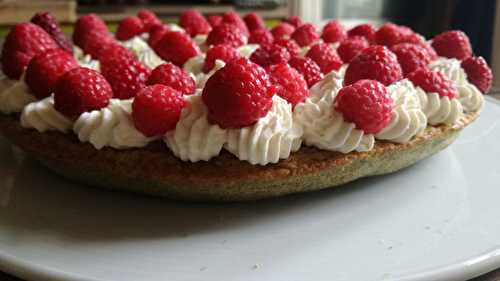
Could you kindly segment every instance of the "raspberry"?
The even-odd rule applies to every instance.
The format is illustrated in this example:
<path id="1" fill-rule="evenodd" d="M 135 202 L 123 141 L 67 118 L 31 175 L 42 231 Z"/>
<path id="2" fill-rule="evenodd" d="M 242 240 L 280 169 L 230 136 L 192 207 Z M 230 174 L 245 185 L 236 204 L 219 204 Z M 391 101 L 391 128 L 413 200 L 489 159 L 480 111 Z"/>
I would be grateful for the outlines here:
<path id="1" fill-rule="evenodd" d="M 308 24 L 304 24 L 297 28 L 291 36 L 291 38 L 297 42 L 299 46 L 303 47 L 311 44 L 315 41 L 319 39 L 319 36 L 315 28 L 312 24 L 306 23 Z"/>
<path id="2" fill-rule="evenodd" d="M 209 15 L 208 17 L 207 15 L 207 20 L 211 26 L 213 28 L 217 26 L 222 23 L 222 16 L 218 15 Z"/>
<path id="3" fill-rule="evenodd" d="M 409 74 L 405 77 L 410 80 L 415 86 L 422 88 L 425 92 L 432 93 L 438 93 L 442 97 L 447 97 L 451 99 L 457 97 L 457 91 L 452 81 L 447 78 L 443 73 L 439 72 L 435 72 L 430 70 L 426 68 L 421 68 Z"/>
<path id="4" fill-rule="evenodd" d="M 41 99 L 50 95 L 55 89 L 57 80 L 68 71 L 79 66 L 76 60 L 72 56 L 72 55 L 61 49 L 52 49 L 37 55 L 30 61 L 26 71 L 25 80 L 31 91 L 37 98 Z"/>
<path id="5" fill-rule="evenodd" d="M 292 25 L 296 28 L 300 27 L 303 24 L 301 18 L 297 16 L 289 16 L 283 21 L 285 22 Z"/>
<path id="6" fill-rule="evenodd" d="M 324 42 L 329 43 L 341 42 L 345 40 L 347 38 L 347 34 L 346 32 L 340 23 L 336 20 L 332 20 L 327 23 L 323 28 L 323 30 L 321 36 Z"/>
<path id="7" fill-rule="evenodd" d="M 232 60 L 232 59 L 239 58 L 240 56 L 239 52 L 234 48 L 230 46 L 226 45 L 217 45 L 213 47 L 212 47 L 207 51 L 206 56 L 203 67 L 203 72 L 208 73 L 214 67 L 216 59 L 217 60 L 221 60 L 227 63 L 228 62 Z"/>
<path id="8" fill-rule="evenodd" d="M 73 52 L 73 44 L 69 38 L 63 33 L 58 22 L 55 17 L 48 12 L 38 12 L 31 18 L 31 22 L 39 26 L 46 31 L 59 46 L 59 47 L 68 52 L 72 54 Z"/>
<path id="9" fill-rule="evenodd" d="M 26 66 L 27 66 L 32 57 L 49 49 L 58 48 L 58 46 L 54 40 L 43 29 L 36 25 L 31 23 L 19 23 L 14 26 L 6 37 L 1 56 L 1 61 L 3 73 L 12 79 L 19 79 Z"/>
<path id="10" fill-rule="evenodd" d="M 341 59 L 346 63 L 350 63 L 352 59 L 362 52 L 362 51 L 368 47 L 369 47 L 369 43 L 368 42 L 364 37 L 360 37 L 356 36 L 357 37 L 351 37 L 345 40 L 341 43 L 337 49 L 337 51 Z"/>
<path id="11" fill-rule="evenodd" d="M 230 12 L 226 12 L 223 16 L 223 23 L 230 24 L 231 24 L 237 27 L 243 35 L 247 38 L 249 37 L 249 31 L 245 23 L 241 17 L 238 13 L 233 11 L 228 11 Z"/>
<path id="12" fill-rule="evenodd" d="M 491 89 L 492 81 L 493 77 L 492 72 L 485 60 L 481 57 L 471 57 L 461 62 L 461 65 L 467 75 L 468 80 L 473 84 L 483 93 L 487 93 Z"/>
<path id="13" fill-rule="evenodd" d="M 79 67 L 66 72 L 57 82 L 54 95 L 54 106 L 56 110 L 69 117 L 76 117 L 85 112 L 96 110 L 106 107 L 113 96 L 113 92 L 110 85 L 100 73 L 91 69 Z"/>
<path id="14" fill-rule="evenodd" d="M 118 40 L 125 41 L 144 32 L 144 26 L 142 21 L 138 17 L 132 16 L 128 16 L 124 18 L 120 21 L 120 22 L 116 32 L 116 37 Z"/>
<path id="15" fill-rule="evenodd" d="M 113 41 L 106 44 L 103 44 L 102 48 L 98 50 L 99 51 L 95 54 L 95 58 L 99 60 L 102 64 L 106 64 L 107 62 L 108 61 L 116 59 L 133 59 L 135 58 L 135 54 L 133 52 L 126 48 L 116 42 Z"/>
<path id="16" fill-rule="evenodd" d="M 418 43 L 421 39 L 412 30 L 407 27 L 401 26 L 396 25 L 392 23 L 387 23 L 380 27 L 375 34 L 375 39 L 376 43 L 380 45 L 384 45 L 390 47 L 397 44 L 412 41 L 416 41 L 413 43 Z"/>
<path id="17" fill-rule="evenodd" d="M 403 78 L 402 69 L 398 62 L 396 55 L 390 51 L 386 46 L 374 45 L 365 49 L 350 62 L 345 74 L 344 85 L 349 85 L 359 80 L 366 79 L 376 80 L 387 86 Z"/>
<path id="18" fill-rule="evenodd" d="M 270 79 L 264 69 L 244 58 L 240 58 L 227 63 L 224 68 L 219 70 L 209 78 L 202 92 L 202 99 L 208 109 L 208 117 L 210 122 L 218 124 L 222 128 L 239 128 L 252 125 L 267 114 L 272 105 L 272 97 L 276 91 L 275 87 L 271 85 Z"/>
<path id="19" fill-rule="evenodd" d="M 301 74 L 296 70 L 285 63 L 281 63 L 279 64 L 271 65 L 267 70 L 270 77 L 271 83 L 277 87 L 277 91 L 276 94 L 289 102 L 294 108 L 296 104 L 305 100 L 309 95 L 308 87 L 306 82 Z"/>
<path id="20" fill-rule="evenodd" d="M 158 66 L 152 71 L 147 81 L 146 85 L 151 85 L 160 84 L 168 86 L 184 94 L 193 94 L 195 90 L 195 83 L 194 81 L 185 70 L 173 64 L 169 63 L 165 63 Z"/>
<path id="21" fill-rule="evenodd" d="M 119 43 L 112 37 L 107 34 L 96 32 L 91 32 L 86 34 L 86 38 L 82 47 L 84 53 L 89 54 L 96 59 L 100 59 L 101 55 L 108 46 L 115 45 L 119 45 Z"/>
<path id="22" fill-rule="evenodd" d="M 349 37 L 358 36 L 364 37 L 368 42 L 373 42 L 375 38 L 375 33 L 376 31 L 373 25 L 369 24 L 360 24 L 349 30 L 347 33 Z"/>
<path id="23" fill-rule="evenodd" d="M 251 61 L 263 67 L 275 64 L 282 63 L 287 63 L 291 58 L 290 54 L 287 49 L 281 46 L 273 44 L 274 45 L 264 45 L 259 48 L 253 52 L 250 58 Z"/>
<path id="24" fill-rule="evenodd" d="M 154 25 L 154 26 L 150 28 L 148 41 L 148 45 L 152 48 L 154 48 L 154 46 L 157 42 L 161 41 L 159 40 L 171 29 L 166 25 L 161 24 L 157 25 Z"/>
<path id="25" fill-rule="evenodd" d="M 298 56 L 301 50 L 297 43 L 296 42 L 292 40 L 283 39 L 279 39 L 274 41 L 274 44 L 277 45 L 284 47 L 287 49 L 291 56 L 292 57 Z"/>
<path id="26" fill-rule="evenodd" d="M 196 10 L 192 9 L 187 9 L 181 14 L 179 23 L 191 37 L 193 37 L 199 34 L 208 34 L 212 28 L 208 22 L 202 14 Z"/>
<path id="27" fill-rule="evenodd" d="M 252 32 L 259 29 L 265 29 L 265 25 L 264 21 L 261 16 L 254 12 L 250 12 L 252 13 L 248 13 L 244 18 L 244 21 L 249 31 Z"/>
<path id="28" fill-rule="evenodd" d="M 246 39 L 244 35 L 232 24 L 222 23 L 214 28 L 209 34 L 206 41 L 207 45 L 213 45 L 224 44 L 229 45 L 236 48 L 241 46 L 246 43 Z"/>
<path id="29" fill-rule="evenodd" d="M 154 49 L 157 54 L 163 59 L 167 61 L 170 61 L 179 66 L 182 66 L 188 59 L 197 55 L 200 53 L 200 49 L 196 44 L 188 35 L 182 32 L 168 31 L 170 32 L 165 33 L 161 40 L 155 44 Z"/>
<path id="30" fill-rule="evenodd" d="M 410 43 L 401 43 L 391 47 L 391 50 L 397 57 L 402 69 L 405 76 L 419 68 L 423 67 L 427 67 L 430 62 L 431 62 L 431 58 L 426 49 L 421 46 Z"/>
<path id="31" fill-rule="evenodd" d="M 289 39 L 295 30 L 295 27 L 292 25 L 288 23 L 282 22 L 271 29 L 271 32 L 275 40 L 284 39 Z"/>
<path id="32" fill-rule="evenodd" d="M 137 13 L 137 17 L 142 21 L 144 28 L 144 32 L 150 32 L 150 30 L 153 26 L 162 24 L 161 22 L 153 11 L 146 9 L 142 9 Z"/>
<path id="33" fill-rule="evenodd" d="M 102 19 L 95 14 L 88 14 L 80 17 L 77 21 L 74 28 L 73 36 L 73 40 L 75 44 L 83 48 L 84 42 L 87 36 L 87 33 L 91 32 L 98 33 L 109 34 L 108 28 Z"/>
<path id="34" fill-rule="evenodd" d="M 290 66 L 291 66 L 304 76 L 305 81 L 306 81 L 309 88 L 319 81 L 323 78 L 323 74 L 322 74 L 319 66 L 311 59 L 307 57 L 293 57 L 289 62 Z"/>
<path id="35" fill-rule="evenodd" d="M 127 99 L 135 96 L 138 91 L 144 87 L 150 74 L 150 69 L 138 61 L 134 58 L 115 58 L 104 61 L 101 65 L 101 72 L 113 89 L 114 97 L 121 99 Z"/>
<path id="36" fill-rule="evenodd" d="M 274 40 L 274 39 L 270 31 L 266 29 L 258 29 L 251 32 L 248 42 L 250 44 L 254 44 L 265 45 L 272 44 Z"/>
<path id="37" fill-rule="evenodd" d="M 434 37 L 432 41 L 432 47 L 434 48 L 438 55 L 449 58 L 455 58 L 460 60 L 464 60 L 472 56 L 472 50 L 471 45 L 469 39 L 466 34 L 461 31 L 454 30 L 445 32 L 444 32 Z"/>
<path id="38" fill-rule="evenodd" d="M 137 94 L 132 105 L 132 116 L 135 127 L 146 136 L 149 137 L 160 136 L 171 130 L 175 129 L 176 125 L 180 118 L 182 110 L 186 105 L 182 93 L 168 86 L 159 84 L 142 88 Z"/>
<path id="39" fill-rule="evenodd" d="M 339 69 L 343 63 L 335 50 L 331 48 L 328 44 L 320 42 L 312 46 L 307 53 L 306 56 L 310 58 L 317 63 L 323 73 L 328 73 L 335 70 Z"/>
<path id="40" fill-rule="evenodd" d="M 435 60 L 439 57 L 438 56 L 436 52 L 433 47 L 429 43 L 425 42 L 424 42 L 420 44 L 417 44 L 426 50 L 428 54 L 431 59 L 431 61 Z"/>
<path id="41" fill-rule="evenodd" d="M 393 101 L 385 86 L 377 81 L 371 80 L 360 80 L 353 84 L 340 89 L 334 101 L 333 106 L 336 111 L 341 112 L 346 121 L 354 123 L 358 129 L 364 131 L 365 134 L 376 134 L 390 124 L 392 113 L 392 107 Z"/>

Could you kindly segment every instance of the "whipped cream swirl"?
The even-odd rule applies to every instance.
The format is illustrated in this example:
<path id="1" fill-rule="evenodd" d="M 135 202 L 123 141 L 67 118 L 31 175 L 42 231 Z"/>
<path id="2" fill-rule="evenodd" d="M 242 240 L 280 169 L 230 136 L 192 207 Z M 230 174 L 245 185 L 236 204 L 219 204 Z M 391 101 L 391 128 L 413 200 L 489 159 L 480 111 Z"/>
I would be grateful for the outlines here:
<path id="1" fill-rule="evenodd" d="M 229 129 L 228 132 L 227 142 L 224 148 L 241 160 L 245 160 L 254 165 L 265 165 L 271 163 L 276 163 L 281 159 L 285 159 L 289 157 L 291 153 L 300 149 L 303 131 L 302 126 L 294 122 L 291 105 L 285 100 L 276 95 L 273 98 L 273 104 L 271 109 L 265 117 L 259 119 L 254 125 L 237 129 Z"/>
<path id="2" fill-rule="evenodd" d="M 191 74 L 196 75 L 202 72 L 202 70 L 204 63 L 206 55 L 204 54 L 200 54 L 198 55 L 193 57 L 189 59 L 184 63 L 183 67 L 187 72 Z"/>
<path id="3" fill-rule="evenodd" d="M 297 104 L 295 108 L 294 115 L 295 121 L 303 126 L 304 130 L 303 138 L 306 145 L 313 146 L 321 149 L 346 153 L 353 151 L 368 151 L 372 149 L 376 140 L 372 134 L 365 134 L 363 131 L 356 129 L 354 124 L 349 122 L 345 121 L 341 113 L 334 111 L 332 104 L 338 92 L 342 87 L 342 80 L 337 79 L 336 73 L 332 72 L 326 76 L 312 87 L 310 91 L 311 95 L 305 102 Z"/>
<path id="4" fill-rule="evenodd" d="M 83 50 L 76 46 L 74 46 L 73 49 L 73 53 L 74 57 L 80 66 L 83 67 L 89 68 L 98 71 L 100 71 L 100 62 L 97 60 L 92 59 L 92 57 L 88 54 L 84 54 Z"/>
<path id="5" fill-rule="evenodd" d="M 90 142 L 97 150 L 107 146 L 117 149 L 122 149 L 136 147 L 144 147 L 154 138 L 149 138 L 145 136 L 135 128 L 131 117 L 132 105 L 133 99 L 126 100 L 112 99 L 107 107 L 101 109 L 83 113 L 79 117 L 74 123 L 73 130 L 81 142 Z"/>
<path id="6" fill-rule="evenodd" d="M 237 49 L 238 53 L 242 56 L 246 58 L 250 58 L 250 57 L 253 53 L 256 50 L 261 46 L 257 44 L 246 44 L 238 48 Z"/>
<path id="7" fill-rule="evenodd" d="M 21 112 L 26 105 L 37 100 L 30 92 L 22 76 L 20 80 L 13 80 L 5 77 L 0 80 L 0 112 L 4 114 L 8 114 Z"/>
<path id="8" fill-rule="evenodd" d="M 205 74 L 204 72 L 201 72 L 195 75 L 191 74 L 191 76 L 194 80 L 196 85 L 196 88 L 200 89 L 204 88 L 205 85 L 209 78 L 217 71 L 225 66 L 225 62 L 217 59 L 214 66 L 210 72 Z"/>
<path id="9" fill-rule="evenodd" d="M 427 93 L 423 91 L 420 87 L 416 87 L 417 95 L 420 101 L 421 107 L 425 114 L 428 120 L 428 123 L 432 125 L 445 124 L 451 125 L 456 123 L 463 115 L 463 108 L 459 100 L 455 98 L 443 97 L 436 93 Z"/>
<path id="10" fill-rule="evenodd" d="M 138 60 L 150 68 L 153 69 L 162 64 L 166 62 L 160 58 L 141 36 L 136 36 L 126 41 L 122 42 L 122 45 L 126 48 L 130 50 L 134 53 Z"/>
<path id="11" fill-rule="evenodd" d="M 54 108 L 54 100 L 53 95 L 44 99 L 30 103 L 24 107 L 21 116 L 21 126 L 25 128 L 33 128 L 42 133 L 48 131 L 55 131 L 66 132 L 70 130 L 73 123 L 71 120 L 59 112 Z"/>
<path id="12" fill-rule="evenodd" d="M 399 143 L 407 143 L 415 136 L 424 131 L 427 125 L 427 120 L 426 116 L 422 110 L 420 102 L 415 88 L 411 81 L 405 79 L 389 86 L 388 90 L 394 102 L 392 116 L 389 125 L 374 136 L 378 139 L 386 140 Z"/>
<path id="13" fill-rule="evenodd" d="M 184 161 L 198 162 L 202 160 L 207 161 L 216 156 L 218 156 L 223 146 L 227 139 L 227 131 L 214 124 L 210 124 L 207 119 L 208 110 L 202 100 L 200 89 L 195 95 L 184 96 L 188 104 L 182 111 L 180 119 L 177 124 L 175 129 L 166 133 L 164 140 L 175 156 Z"/>
<path id="14" fill-rule="evenodd" d="M 458 100 L 462 105 L 465 112 L 469 112 L 476 111 L 480 110 L 484 102 L 484 97 L 482 93 L 478 90 L 476 86 L 469 82 L 467 78 L 467 75 L 464 70 L 461 66 L 461 62 L 458 59 L 440 58 L 430 64 L 430 69 L 434 71 L 438 71 L 443 73 L 448 78 L 453 81 L 458 91 Z"/>

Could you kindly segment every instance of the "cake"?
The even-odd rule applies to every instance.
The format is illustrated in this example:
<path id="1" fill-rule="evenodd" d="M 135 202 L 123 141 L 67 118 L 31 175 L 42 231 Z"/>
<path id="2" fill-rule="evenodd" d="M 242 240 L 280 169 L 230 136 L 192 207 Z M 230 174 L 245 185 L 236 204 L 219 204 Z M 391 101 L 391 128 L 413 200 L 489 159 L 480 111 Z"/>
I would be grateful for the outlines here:
<path id="1" fill-rule="evenodd" d="M 135 16 L 124 17 L 115 33 L 110 33 L 103 21 L 94 14 L 83 15 L 76 22 L 71 40 L 62 33 L 56 19 L 47 12 L 36 13 L 30 22 L 16 24 L 6 38 L 2 51 L 2 71 L 7 76 L 0 81 L 0 132 L 14 144 L 63 177 L 93 186 L 192 201 L 248 201 L 339 186 L 362 177 L 391 173 L 411 165 L 444 149 L 456 139 L 461 131 L 478 117 L 484 101 L 483 95 L 491 88 L 492 73 L 483 58 L 474 56 L 469 40 L 463 32 L 455 30 L 444 32 L 428 40 L 407 27 L 388 23 L 377 28 L 369 24 L 362 24 L 347 30 L 335 19 L 320 28 L 291 16 L 270 29 L 255 12 L 242 17 L 236 12 L 207 16 L 190 9 L 182 13 L 178 24 L 163 24 L 152 11 L 142 10 Z"/>

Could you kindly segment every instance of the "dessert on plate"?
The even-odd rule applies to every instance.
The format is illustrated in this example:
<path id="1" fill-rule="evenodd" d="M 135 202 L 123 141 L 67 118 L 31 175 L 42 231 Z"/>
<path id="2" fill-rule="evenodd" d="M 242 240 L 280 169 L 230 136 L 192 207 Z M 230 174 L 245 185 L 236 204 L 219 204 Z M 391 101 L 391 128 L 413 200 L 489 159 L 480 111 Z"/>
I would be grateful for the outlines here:
<path id="1" fill-rule="evenodd" d="M 63 34 L 56 19 L 47 12 L 39 12 L 28 22 L 16 24 L 5 39 L 1 55 L 2 70 L 6 77 L 0 79 L 0 132 L 15 144 L 55 172 L 67 178 L 95 186 L 193 201 L 238 201 L 253 200 L 333 187 L 367 176 L 390 173 L 411 165 L 442 150 L 454 141 L 462 129 L 478 117 L 492 81 L 492 73 L 484 59 L 474 55 L 468 38 L 463 32 L 455 30 L 442 33 L 428 40 L 407 27 L 389 23 L 379 27 L 363 24 L 347 30 L 335 19 L 320 28 L 292 16 L 269 29 L 256 12 L 242 16 L 234 11 L 206 17 L 195 10 L 185 10 L 177 24 L 163 24 L 152 11 L 142 10 L 135 16 L 124 17 L 114 35 L 96 14 L 82 15 L 75 24 L 71 40 Z"/>

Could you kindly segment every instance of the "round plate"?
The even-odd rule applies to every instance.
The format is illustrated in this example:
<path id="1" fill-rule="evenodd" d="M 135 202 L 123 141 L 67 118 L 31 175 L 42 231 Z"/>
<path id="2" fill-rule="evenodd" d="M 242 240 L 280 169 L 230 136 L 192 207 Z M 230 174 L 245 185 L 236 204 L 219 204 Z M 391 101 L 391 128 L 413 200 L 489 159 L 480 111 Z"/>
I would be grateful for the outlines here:
<path id="1" fill-rule="evenodd" d="M 431 158 L 394 174 L 360 180 L 337 189 L 243 204 L 190 204 L 82 187 L 57 177 L 2 140 L 0 146 L 0 269 L 28 279 L 57 280 L 147 281 L 168 280 L 235 280 L 288 280 L 466 280 L 500 266 L 500 191 L 499 187 L 500 177 L 500 106 L 489 98 L 481 117 L 466 129 L 451 147 Z"/>

